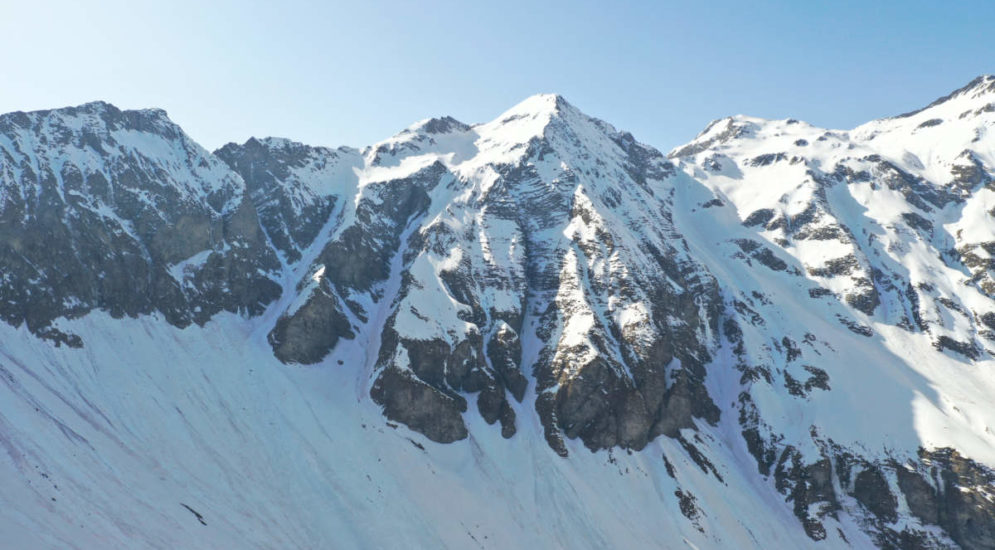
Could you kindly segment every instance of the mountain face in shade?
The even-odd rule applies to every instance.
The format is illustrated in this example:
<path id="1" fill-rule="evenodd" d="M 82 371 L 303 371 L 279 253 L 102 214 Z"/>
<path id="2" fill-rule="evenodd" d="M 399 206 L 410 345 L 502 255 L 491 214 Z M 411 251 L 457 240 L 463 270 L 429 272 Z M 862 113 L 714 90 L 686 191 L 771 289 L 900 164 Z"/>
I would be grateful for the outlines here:
<path id="1" fill-rule="evenodd" d="M 162 547 L 521 547 L 774 547 L 995 548 L 995 300 L 995 77 L 986 75 L 919 111 L 843 131 L 819 129 L 800 121 L 730 117 L 712 122 L 696 139 L 666 155 L 553 95 L 533 96 L 487 124 L 468 125 L 448 117 L 422 121 L 381 143 L 361 149 L 313 147 L 279 138 L 254 139 L 207 153 L 159 110 L 121 111 L 106 103 L 0 116 L 0 446 L 0 504 L 0 546 L 90 548 L 111 545 Z"/>

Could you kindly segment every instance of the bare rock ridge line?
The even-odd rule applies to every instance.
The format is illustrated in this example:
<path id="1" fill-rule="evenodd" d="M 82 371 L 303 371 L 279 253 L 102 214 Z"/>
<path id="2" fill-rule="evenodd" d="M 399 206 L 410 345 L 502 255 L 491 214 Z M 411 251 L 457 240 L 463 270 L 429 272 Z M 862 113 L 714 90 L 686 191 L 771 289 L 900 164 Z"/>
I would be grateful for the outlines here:
<path id="1" fill-rule="evenodd" d="M 842 523 L 853 521 L 882 548 L 995 547 L 994 413 L 985 407 L 995 383 L 995 84 L 995 76 L 983 76 L 925 108 L 844 131 L 820 129 L 799 121 L 732 116 L 712 122 L 692 141 L 666 155 L 553 95 L 532 96 L 489 123 L 469 125 L 448 117 L 419 122 L 381 143 L 360 149 L 314 147 L 279 138 L 253 139 L 208 153 L 158 110 L 122 111 L 101 101 L 64 109 L 0 115 L 0 318 L 56 345 L 86 349 L 87 342 L 65 325 L 97 310 L 121 317 L 155 316 L 194 331 L 225 311 L 254 321 L 282 363 L 372 371 L 365 390 L 387 417 L 440 444 L 471 438 L 474 414 L 507 439 L 516 436 L 524 414 L 536 414 L 550 449 L 568 457 L 568 440 L 580 440 L 588 449 L 640 451 L 662 436 L 677 441 L 704 471 L 723 484 L 718 448 L 745 453 L 759 476 L 781 494 L 811 540 L 840 541 Z M 340 363 L 341 349 L 346 342 L 374 342 L 369 365 Z M 695 495 L 680 490 L 681 510 L 690 522 L 699 520 Z"/>

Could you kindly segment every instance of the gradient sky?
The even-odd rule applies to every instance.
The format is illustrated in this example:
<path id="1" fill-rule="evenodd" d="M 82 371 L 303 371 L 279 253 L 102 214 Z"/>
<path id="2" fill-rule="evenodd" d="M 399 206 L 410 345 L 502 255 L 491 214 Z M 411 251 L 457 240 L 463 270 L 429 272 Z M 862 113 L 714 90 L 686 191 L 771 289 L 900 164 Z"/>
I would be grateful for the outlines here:
<path id="1" fill-rule="evenodd" d="M 0 1 L 0 112 L 58 107 L 102 98 L 123 108 L 160 107 L 208 149 L 253 136 L 279 135 L 312 144 L 362 146 L 385 138 L 419 119 L 448 114 L 468 123 L 488 121 L 533 93 L 558 92 L 586 113 L 604 119 L 665 151 L 693 138 L 710 120 L 739 113 L 770 118 L 795 117 L 824 127 L 843 128 L 917 108 L 983 74 L 995 72 L 995 2 L 856 1 L 644 2 L 624 1 L 414 1 L 360 0 L 350 2 L 258 1 Z"/>

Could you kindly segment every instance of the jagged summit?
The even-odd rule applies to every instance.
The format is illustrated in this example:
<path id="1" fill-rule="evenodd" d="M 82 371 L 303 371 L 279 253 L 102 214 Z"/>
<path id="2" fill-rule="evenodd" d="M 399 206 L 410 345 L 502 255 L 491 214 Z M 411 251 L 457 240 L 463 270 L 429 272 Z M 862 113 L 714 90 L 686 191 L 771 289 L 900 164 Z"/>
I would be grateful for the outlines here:
<path id="1" fill-rule="evenodd" d="M 45 149 L 49 145 L 36 142 L 40 139 L 49 140 L 57 146 L 71 136 L 77 146 L 89 144 L 94 149 L 87 154 L 96 155 L 103 153 L 98 144 L 109 141 L 114 142 L 114 148 L 126 149 L 130 144 L 130 138 L 139 137 L 144 139 L 153 138 L 179 144 L 185 149 L 204 151 L 201 147 L 186 135 L 181 128 L 170 119 L 163 109 L 122 110 L 105 101 L 95 101 L 76 106 L 25 112 L 16 112 L 0 115 L 0 130 L 20 144 L 18 148 L 22 154 L 34 149 Z"/>
<path id="2" fill-rule="evenodd" d="M 539 136 L 548 125 L 574 125 L 595 119 L 582 112 L 559 94 L 545 93 L 531 96 L 520 102 L 503 113 L 490 122 L 479 126 L 488 127 L 497 127 L 506 126 L 522 131 L 526 128 Z"/>
<path id="3" fill-rule="evenodd" d="M 572 105 L 568 103 L 564 97 L 558 94 L 552 93 L 540 93 L 528 97 L 506 111 L 495 119 L 496 122 L 500 122 L 512 117 L 523 116 L 541 116 L 545 117 L 552 116 L 570 109 L 574 109 Z"/>
<path id="4" fill-rule="evenodd" d="M 149 108 L 133 110 L 123 110 L 106 101 L 94 101 L 75 106 L 25 112 L 19 111 L 0 115 L 0 125 L 6 132 L 18 127 L 38 131 L 41 127 L 62 128 L 71 131 L 83 130 L 101 132 L 116 129 L 134 129 L 144 131 L 149 131 L 174 137 L 183 135 L 183 130 L 171 120 L 165 110 L 157 108 Z"/>
<path id="5" fill-rule="evenodd" d="M 935 181 L 948 182 L 965 178 L 980 183 L 982 179 L 962 174 L 980 170 L 979 174 L 995 167 L 995 76 L 988 75 L 979 77 L 966 86 L 917 111 L 893 118 L 882 119 L 863 124 L 849 133 L 853 139 L 866 143 L 878 152 L 898 161 L 909 163 L 917 171 Z M 966 167 L 966 172 L 959 167 Z"/>
<path id="6" fill-rule="evenodd" d="M 941 97 L 924 107 L 910 112 L 898 115 L 892 118 L 904 118 L 916 115 L 924 111 L 941 105 L 956 99 L 965 99 L 972 100 L 982 98 L 989 95 L 993 96 L 988 101 L 995 101 L 995 75 L 989 74 L 977 77 L 961 88 L 958 89 L 945 96 Z"/>
<path id="7" fill-rule="evenodd" d="M 364 149 L 364 155 L 372 165 L 394 166 L 403 155 L 434 154 L 439 161 L 448 166 L 460 166 L 460 171 L 471 172 L 487 164 L 508 162 L 521 156 L 540 141 L 548 146 L 571 147 L 573 143 L 595 140 L 610 140 L 617 137 L 615 129 L 605 122 L 587 116 L 560 96 L 555 94 L 537 94 L 526 99 L 489 122 L 467 125 L 448 117 L 420 121 L 388 139 Z M 611 148 L 606 142 L 598 147 Z"/>
<path id="8" fill-rule="evenodd" d="M 109 102 L 102 100 L 95 100 L 77 105 L 31 111 L 17 111 L 1 114 L 0 117 L 16 117 L 26 115 L 30 117 L 41 117 L 52 114 L 56 114 L 68 116 L 79 114 L 92 114 L 109 113 L 113 114 L 128 113 L 141 113 L 168 118 L 167 112 L 163 109 L 154 107 L 150 108 L 134 109 L 121 109 Z"/>
<path id="9" fill-rule="evenodd" d="M 417 133 L 421 132 L 429 134 L 445 134 L 455 132 L 464 132 L 470 130 L 470 126 L 457 120 L 450 116 L 446 116 L 439 118 L 432 118 L 419 121 L 408 128 L 403 132 L 410 132 Z"/>
<path id="10" fill-rule="evenodd" d="M 952 158 L 964 150 L 967 145 L 980 141 L 990 134 L 986 130 L 990 124 L 973 120 L 979 116 L 988 116 L 995 111 L 995 75 L 983 75 L 974 79 L 965 86 L 917 110 L 897 116 L 870 121 L 851 130 L 834 130 L 816 127 L 805 122 L 790 118 L 777 120 L 741 115 L 730 116 L 712 121 L 691 142 L 673 149 L 668 156 L 675 158 L 687 157 L 733 141 L 792 135 L 797 140 L 810 141 L 811 137 L 822 137 L 846 141 L 851 139 L 859 141 L 875 139 L 882 133 L 896 132 L 900 140 L 906 136 L 951 122 L 945 127 L 960 126 L 959 134 L 947 148 Z M 946 139 L 951 139 L 951 135 L 945 133 Z"/>
<path id="11" fill-rule="evenodd" d="M 995 112 L 995 75 L 983 75 L 976 78 L 963 87 L 934 101 L 928 105 L 920 109 L 893 117 L 873 121 L 869 124 L 885 125 L 889 122 L 897 127 L 906 128 L 909 121 L 916 121 L 922 128 L 937 126 L 945 121 L 972 118 Z"/>
<path id="12" fill-rule="evenodd" d="M 268 148 L 283 149 L 304 146 L 304 144 L 288 138 L 269 136 L 261 138 L 250 137 L 241 145 L 231 142 L 222 146 L 222 148 L 229 147 L 264 147 Z"/>

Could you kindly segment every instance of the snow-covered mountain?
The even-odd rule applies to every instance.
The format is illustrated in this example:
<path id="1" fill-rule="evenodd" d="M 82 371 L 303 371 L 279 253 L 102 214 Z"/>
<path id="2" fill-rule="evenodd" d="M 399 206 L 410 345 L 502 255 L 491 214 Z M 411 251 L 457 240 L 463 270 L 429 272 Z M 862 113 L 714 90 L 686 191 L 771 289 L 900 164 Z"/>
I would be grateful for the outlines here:
<path id="1" fill-rule="evenodd" d="M 421 121 L 382 143 L 361 149 L 313 147 L 278 138 L 254 139 L 207 153 L 158 110 L 121 111 L 107 104 L 0 116 L 0 505 L 0 547 L 312 547 L 995 548 L 995 282 L 995 78 L 988 75 L 919 111 L 844 131 L 738 116 L 715 121 L 687 145 L 665 155 L 552 95 L 533 96 L 487 124 L 468 125 L 448 117 Z"/>

